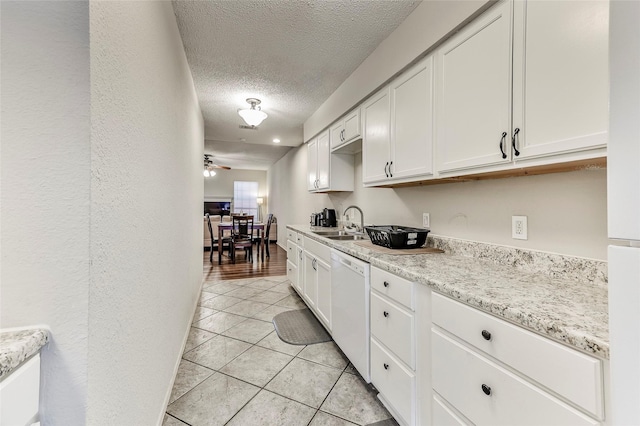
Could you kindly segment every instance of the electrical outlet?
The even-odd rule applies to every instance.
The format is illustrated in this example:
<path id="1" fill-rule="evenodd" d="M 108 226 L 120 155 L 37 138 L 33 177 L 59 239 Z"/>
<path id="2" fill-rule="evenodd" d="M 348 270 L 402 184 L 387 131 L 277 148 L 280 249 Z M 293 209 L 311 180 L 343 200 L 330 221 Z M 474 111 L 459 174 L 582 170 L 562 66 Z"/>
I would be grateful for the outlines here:
<path id="1" fill-rule="evenodd" d="M 429 228 L 430 226 L 430 214 L 428 213 L 423 213 L 423 227 L 425 228 Z"/>
<path id="2" fill-rule="evenodd" d="M 527 216 L 512 216 L 512 238 L 514 239 L 527 240 L 528 238 L 527 220 Z"/>

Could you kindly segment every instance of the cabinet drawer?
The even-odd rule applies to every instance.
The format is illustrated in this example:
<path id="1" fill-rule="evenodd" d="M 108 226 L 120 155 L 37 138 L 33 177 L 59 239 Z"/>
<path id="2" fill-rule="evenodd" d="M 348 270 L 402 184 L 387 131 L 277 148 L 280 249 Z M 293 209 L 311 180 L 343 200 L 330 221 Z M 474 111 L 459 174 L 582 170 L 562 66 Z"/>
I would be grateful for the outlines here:
<path id="1" fill-rule="evenodd" d="M 297 232 L 290 229 L 287 229 L 287 239 L 292 241 L 295 242 L 297 241 Z"/>
<path id="2" fill-rule="evenodd" d="M 296 235 L 296 241 L 299 246 L 303 245 L 304 243 L 304 239 L 302 234 L 298 233 Z"/>
<path id="3" fill-rule="evenodd" d="M 5 378 L 0 383 L 0 424 L 5 425 L 22 425 L 31 424 L 31 420 L 37 416 L 39 408 L 40 366 L 40 354 L 38 353 Z"/>
<path id="4" fill-rule="evenodd" d="M 374 292 L 371 292 L 371 333 L 383 344 L 411 368 L 415 370 L 415 346 L 414 315 L 395 304 L 386 300 Z"/>
<path id="5" fill-rule="evenodd" d="M 304 237 L 304 249 L 315 257 L 323 261 L 327 264 L 331 265 L 331 248 L 310 238 Z"/>
<path id="6" fill-rule="evenodd" d="M 396 358 L 377 343 L 375 339 L 371 339 L 371 381 L 385 398 L 393 407 L 402 418 L 406 424 L 414 424 L 415 392 L 415 375 L 404 367 L 401 364 Z"/>
<path id="7" fill-rule="evenodd" d="M 599 419 L 603 419 L 603 381 L 601 361 L 487 314 L 438 294 L 434 293 L 432 299 L 432 319 L 433 323 L 508 365 L 576 404 Z"/>
<path id="8" fill-rule="evenodd" d="M 287 277 L 288 279 L 295 288 L 296 283 L 297 285 L 298 268 L 294 263 L 288 260 L 287 261 Z"/>
<path id="9" fill-rule="evenodd" d="M 298 248 L 296 244 L 290 240 L 287 240 L 287 260 L 291 262 L 296 265 L 298 265 L 298 257 L 297 250 Z"/>
<path id="10" fill-rule="evenodd" d="M 469 424 L 463 420 L 452 410 L 435 394 L 433 398 L 432 411 L 432 424 L 438 426 L 465 426 Z"/>
<path id="11" fill-rule="evenodd" d="M 378 268 L 372 267 L 371 270 L 371 288 L 414 311 L 413 283 L 405 279 Z"/>
<path id="12" fill-rule="evenodd" d="M 474 424 L 499 425 L 596 425 L 600 423 L 590 418 L 526 381 L 499 366 L 459 343 L 443 335 L 438 330 L 432 329 L 432 382 L 434 391 L 450 403 Z"/>

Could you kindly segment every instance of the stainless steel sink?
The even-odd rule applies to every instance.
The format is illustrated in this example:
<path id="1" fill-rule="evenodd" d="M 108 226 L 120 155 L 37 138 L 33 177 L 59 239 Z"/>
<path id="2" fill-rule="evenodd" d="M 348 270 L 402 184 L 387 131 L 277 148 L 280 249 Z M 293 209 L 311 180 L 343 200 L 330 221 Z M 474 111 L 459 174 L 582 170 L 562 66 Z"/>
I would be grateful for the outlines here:
<path id="1" fill-rule="evenodd" d="M 361 240 L 367 239 L 366 235 L 360 234 L 345 234 L 341 235 L 330 235 L 325 237 L 332 240 L 348 241 Z"/>
<path id="2" fill-rule="evenodd" d="M 347 235 L 347 232 L 342 230 L 316 230 L 311 232 L 321 236 L 334 236 Z"/>

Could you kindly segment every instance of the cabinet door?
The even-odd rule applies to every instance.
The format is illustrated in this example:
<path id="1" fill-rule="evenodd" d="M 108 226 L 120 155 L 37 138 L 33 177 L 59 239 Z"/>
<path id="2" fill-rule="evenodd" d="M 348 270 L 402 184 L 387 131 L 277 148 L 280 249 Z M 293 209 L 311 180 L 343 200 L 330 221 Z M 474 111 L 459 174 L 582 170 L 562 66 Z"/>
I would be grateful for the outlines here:
<path id="1" fill-rule="evenodd" d="M 368 100 L 362 108 L 363 120 L 363 183 L 368 183 L 382 181 L 388 179 L 388 172 L 390 137 L 390 89 L 387 87 Z"/>
<path id="2" fill-rule="evenodd" d="M 294 286 L 297 290 L 300 295 L 303 295 L 304 279 L 305 279 L 304 272 L 304 258 L 303 254 L 304 252 L 303 248 L 298 246 L 297 251 L 298 255 L 297 268 L 297 277 L 295 277 L 296 281 L 295 280 Z"/>
<path id="3" fill-rule="evenodd" d="M 294 288 L 298 288 L 298 268 L 292 261 L 288 260 L 287 261 L 287 277 L 291 283 L 291 284 Z"/>
<path id="4" fill-rule="evenodd" d="M 515 1 L 514 21 L 513 127 L 520 130 L 515 141 L 520 153 L 515 159 L 528 158 L 605 146 L 608 138 L 608 110 L 609 104 L 608 79 L 608 40 L 609 2 L 597 1 Z"/>
<path id="5" fill-rule="evenodd" d="M 328 264 L 318 259 L 317 264 L 317 303 L 316 307 L 320 318 L 324 322 L 326 327 L 331 331 L 331 270 Z"/>
<path id="6" fill-rule="evenodd" d="M 331 149 L 338 147 L 345 142 L 344 135 L 344 126 L 342 121 L 341 121 L 330 128 L 330 145 Z"/>
<path id="7" fill-rule="evenodd" d="M 344 129 L 343 138 L 346 143 L 352 140 L 356 139 L 361 135 L 360 116 L 360 109 L 356 109 L 345 117 L 344 124 Z"/>
<path id="8" fill-rule="evenodd" d="M 318 153 L 318 146 L 317 139 L 314 139 L 308 143 L 307 152 L 308 184 L 308 191 L 315 191 L 317 188 L 317 183 L 318 177 L 317 173 Z"/>
<path id="9" fill-rule="evenodd" d="M 317 162 L 318 190 L 329 189 L 330 188 L 330 154 L 329 131 L 326 131 L 319 135 L 317 141 Z"/>
<path id="10" fill-rule="evenodd" d="M 304 267 L 303 274 L 304 278 L 303 283 L 303 296 L 308 306 L 313 309 L 316 310 L 317 292 L 317 259 L 310 253 L 304 250 L 303 255 L 303 261 Z"/>
<path id="11" fill-rule="evenodd" d="M 511 80 L 511 2 L 503 1 L 487 11 L 476 20 L 441 46 L 437 52 L 436 89 L 436 137 L 439 171 L 451 171 L 510 162 L 510 152 Z"/>
<path id="12" fill-rule="evenodd" d="M 403 178 L 433 174 L 433 94 L 432 87 L 433 65 L 433 57 L 431 55 L 394 81 L 391 87 L 391 154 L 390 177 L 395 178 Z"/>

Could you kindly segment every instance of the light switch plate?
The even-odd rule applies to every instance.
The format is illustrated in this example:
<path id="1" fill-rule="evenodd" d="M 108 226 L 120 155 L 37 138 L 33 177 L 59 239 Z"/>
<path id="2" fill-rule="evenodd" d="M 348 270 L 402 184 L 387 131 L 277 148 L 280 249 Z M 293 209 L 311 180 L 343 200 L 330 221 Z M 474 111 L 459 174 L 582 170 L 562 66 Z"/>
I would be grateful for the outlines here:
<path id="1" fill-rule="evenodd" d="M 527 220 L 527 216 L 512 216 L 512 238 L 514 239 L 527 240 L 528 238 Z"/>

